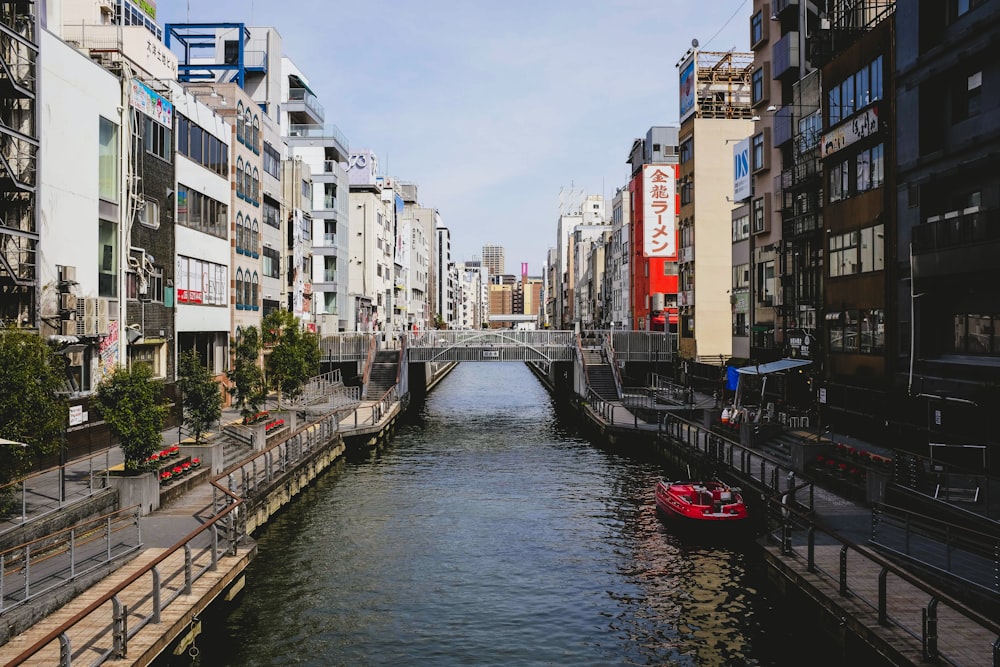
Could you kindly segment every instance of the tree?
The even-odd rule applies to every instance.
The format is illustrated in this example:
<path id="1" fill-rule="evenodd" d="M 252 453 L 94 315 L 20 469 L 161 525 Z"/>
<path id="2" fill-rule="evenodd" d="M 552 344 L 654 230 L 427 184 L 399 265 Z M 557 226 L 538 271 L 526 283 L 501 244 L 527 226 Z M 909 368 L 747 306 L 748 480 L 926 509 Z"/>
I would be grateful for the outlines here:
<path id="1" fill-rule="evenodd" d="M 278 404 L 280 408 L 282 394 L 292 399 L 300 395 L 307 380 L 318 372 L 320 355 L 317 335 L 302 332 L 298 321 L 291 312 L 279 310 L 270 312 L 264 319 L 263 325 L 265 342 L 273 345 L 267 361 L 267 385 L 278 391 Z"/>
<path id="2" fill-rule="evenodd" d="M 201 436 L 215 422 L 221 418 L 222 397 L 218 381 L 214 380 L 209 370 L 203 363 L 197 351 L 192 349 L 182 353 L 179 361 L 178 380 L 183 396 L 184 424 L 189 427 L 194 434 L 195 444 L 201 444 Z"/>
<path id="3" fill-rule="evenodd" d="M 0 437 L 26 446 L 0 445 L 0 484 L 16 477 L 27 470 L 33 459 L 56 452 L 61 445 L 64 429 L 68 421 L 68 408 L 65 400 L 58 395 L 65 386 L 65 360 L 57 354 L 34 332 L 17 329 L 1 329 L 0 334 Z"/>
<path id="4" fill-rule="evenodd" d="M 112 375 L 102 380 L 97 388 L 95 396 L 105 422 L 117 437 L 124 456 L 124 464 L 127 471 L 142 470 L 148 457 L 162 445 L 162 431 L 168 407 L 159 401 L 160 383 L 153 378 L 151 369 L 142 363 L 129 368 L 117 367 Z"/>
<path id="5" fill-rule="evenodd" d="M 266 396 L 264 378 L 259 361 L 261 349 L 261 338 L 257 328 L 250 326 L 241 329 L 236 341 L 234 367 L 226 374 L 232 385 L 229 389 L 230 394 L 245 420 L 258 412 Z"/>

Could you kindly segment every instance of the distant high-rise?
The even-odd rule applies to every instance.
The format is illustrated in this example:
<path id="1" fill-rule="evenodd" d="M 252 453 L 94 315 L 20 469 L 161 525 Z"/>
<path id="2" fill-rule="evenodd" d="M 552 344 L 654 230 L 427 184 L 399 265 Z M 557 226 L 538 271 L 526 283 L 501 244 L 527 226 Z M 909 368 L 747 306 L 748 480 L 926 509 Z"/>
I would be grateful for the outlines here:
<path id="1" fill-rule="evenodd" d="M 482 247 L 482 263 L 488 270 L 491 275 L 496 276 L 505 273 L 504 249 L 501 245 L 487 244 Z"/>

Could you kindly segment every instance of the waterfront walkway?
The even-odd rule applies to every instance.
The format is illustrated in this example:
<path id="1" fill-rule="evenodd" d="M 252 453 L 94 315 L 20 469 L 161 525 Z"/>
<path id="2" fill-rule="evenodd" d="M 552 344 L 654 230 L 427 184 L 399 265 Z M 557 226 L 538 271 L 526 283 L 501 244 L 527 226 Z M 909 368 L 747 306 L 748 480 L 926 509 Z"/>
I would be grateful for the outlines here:
<path id="1" fill-rule="evenodd" d="M 658 438 L 670 437 L 752 479 L 771 492 L 765 511 L 783 513 L 788 520 L 760 541 L 774 567 L 801 590 L 843 617 L 841 623 L 871 643 L 917 664 L 932 663 L 923 656 L 938 656 L 957 665 L 996 667 L 996 645 L 1000 632 L 995 620 L 969 613 L 964 607 L 868 546 L 873 530 L 873 512 L 869 506 L 792 475 L 782 463 L 756 451 L 712 437 L 711 431 L 679 419 L 648 421 L 618 402 L 593 402 L 586 407 L 592 419 L 606 427 L 657 434 Z M 165 554 L 216 514 L 216 495 L 206 473 L 203 481 L 151 514 L 138 519 L 142 546 L 130 561 L 76 599 L 0 647 L 0 664 L 7 664 L 20 653 L 86 609 L 89 601 L 123 583 Z M 139 656 L 156 655 L 171 640 L 191 629 L 200 610 L 192 604 L 211 597 L 230 584 L 252 556 L 253 546 L 250 542 L 220 560 L 215 571 L 205 573 L 187 591 L 182 577 L 167 586 L 171 594 L 193 603 L 168 606 L 157 625 L 128 638 L 130 661 L 112 661 L 104 664 L 129 664 Z M 68 465 L 64 479 L 66 504 L 87 493 L 95 472 L 121 463 L 117 448 Z M 34 477 L 22 503 L 27 523 L 59 509 L 60 480 L 55 471 Z M 110 604 L 106 613 L 78 626 L 70 636 L 77 658 L 96 658 L 108 645 L 112 626 Z M 379 410 L 377 401 L 364 401 L 338 418 L 341 433 L 374 428 L 391 414 Z M 120 600 L 137 619 L 145 616 L 151 603 L 146 594 Z M 41 654 L 24 664 L 57 664 L 58 643 L 51 642 L 48 654 Z M 865 443 L 835 434 L 823 435 L 861 448 Z M 165 432 L 164 446 L 178 441 L 176 428 Z M 695 393 L 694 405 L 710 406 L 712 398 Z M 21 523 L 21 519 L 0 523 L 0 535 Z M 184 563 L 163 563 L 164 570 L 182 572 Z M 995 562 L 976 568 L 983 574 L 995 571 Z M 238 414 L 229 410 L 222 420 L 238 420 Z M 175 549 L 172 558 L 184 560 L 184 551 Z M 948 558 L 968 557 L 952 549 Z M 925 538 L 928 552 L 937 544 Z"/>

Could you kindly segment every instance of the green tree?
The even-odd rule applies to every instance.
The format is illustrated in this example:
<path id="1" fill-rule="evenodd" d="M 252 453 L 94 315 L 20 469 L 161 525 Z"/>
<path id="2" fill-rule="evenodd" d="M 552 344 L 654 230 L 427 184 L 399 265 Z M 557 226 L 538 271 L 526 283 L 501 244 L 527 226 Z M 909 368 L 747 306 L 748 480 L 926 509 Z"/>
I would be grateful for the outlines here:
<path id="1" fill-rule="evenodd" d="M 290 311 L 273 311 L 266 316 L 263 323 L 265 343 L 271 343 L 272 347 L 267 362 L 267 382 L 269 387 L 277 390 L 279 409 L 283 395 L 293 400 L 300 395 L 307 380 L 318 372 L 320 355 L 317 335 L 303 332 L 298 321 Z"/>
<path id="2" fill-rule="evenodd" d="M 1 329 L 0 334 L 0 438 L 28 445 L 24 448 L 16 445 L 0 445 L 0 483 L 7 482 L 25 472 L 36 457 L 52 454 L 61 447 L 63 431 L 68 421 L 68 405 L 57 393 L 65 388 L 65 359 L 54 353 L 37 333 L 18 329 Z"/>
<path id="3" fill-rule="evenodd" d="M 160 401 L 160 383 L 153 379 L 151 368 L 143 364 L 138 364 L 130 368 L 117 367 L 112 375 L 102 380 L 97 388 L 95 396 L 105 422 L 117 437 L 124 456 L 125 469 L 129 471 L 142 470 L 146 460 L 162 443 L 162 431 L 168 407 Z"/>
<path id="4" fill-rule="evenodd" d="M 200 445 L 202 434 L 221 418 L 222 397 L 218 381 L 214 380 L 211 373 L 203 363 L 197 351 L 192 349 L 182 353 L 179 360 L 178 381 L 183 394 L 184 423 L 194 433 L 195 443 Z"/>
<path id="5" fill-rule="evenodd" d="M 231 383 L 229 392 L 245 420 L 258 412 L 266 396 L 263 372 L 260 366 L 261 340 L 260 333 L 256 327 L 251 326 L 241 329 L 235 345 L 235 358 L 233 368 L 226 374 Z"/>

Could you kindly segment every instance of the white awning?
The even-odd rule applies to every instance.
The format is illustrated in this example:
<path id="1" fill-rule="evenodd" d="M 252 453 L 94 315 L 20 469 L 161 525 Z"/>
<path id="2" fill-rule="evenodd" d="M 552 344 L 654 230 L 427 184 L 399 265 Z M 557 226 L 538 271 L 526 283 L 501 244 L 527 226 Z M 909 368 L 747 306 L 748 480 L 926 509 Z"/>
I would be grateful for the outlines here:
<path id="1" fill-rule="evenodd" d="M 810 364 L 812 360 L 786 358 L 776 361 L 763 364 L 747 366 L 736 369 L 738 373 L 753 375 L 762 375 L 786 370 Z"/>

